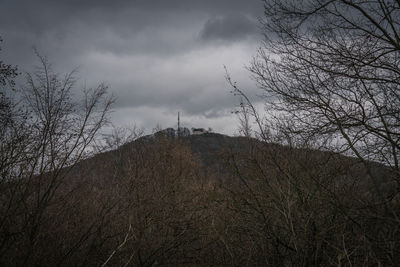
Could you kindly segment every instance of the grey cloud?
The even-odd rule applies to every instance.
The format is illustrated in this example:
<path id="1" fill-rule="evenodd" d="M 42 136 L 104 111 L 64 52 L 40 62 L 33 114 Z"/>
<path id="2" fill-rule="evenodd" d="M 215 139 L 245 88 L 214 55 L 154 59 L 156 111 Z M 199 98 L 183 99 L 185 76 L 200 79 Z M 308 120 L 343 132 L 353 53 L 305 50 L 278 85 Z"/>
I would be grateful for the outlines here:
<path id="1" fill-rule="evenodd" d="M 220 111 L 229 109 L 236 102 L 228 94 L 229 89 L 224 78 L 223 64 L 235 68 L 234 79 L 241 79 L 238 73 L 245 73 L 243 66 L 249 61 L 258 41 L 254 34 L 257 30 L 257 17 L 262 15 L 262 1 L 258 0 L 111 0 L 0 0 L 0 34 L 4 40 L 3 44 L 2 59 L 6 62 L 19 65 L 21 70 L 28 70 L 37 63 L 31 47 L 34 46 L 52 62 L 57 73 L 65 73 L 79 65 L 84 84 L 93 85 L 103 81 L 110 85 L 112 91 L 118 98 L 116 108 L 120 110 L 147 110 L 149 120 L 154 120 L 159 109 L 168 110 L 180 110 L 194 118 L 213 119 L 222 116 Z"/>
<path id="2" fill-rule="evenodd" d="M 205 40 L 228 40 L 228 41 L 244 39 L 252 35 L 257 33 L 257 22 L 243 15 L 239 14 L 231 14 L 226 16 L 209 19 L 205 24 L 200 34 L 201 38 Z"/>
<path id="3" fill-rule="evenodd" d="M 0 34 L 18 33 L 23 40 L 26 47 L 34 45 L 46 51 L 53 49 L 58 51 L 68 45 L 77 55 L 93 49 L 115 53 L 151 53 L 161 55 L 176 53 L 189 50 L 199 45 L 196 38 L 204 23 L 209 17 L 222 17 L 221 21 L 217 20 L 211 20 L 207 23 L 202 35 L 205 39 L 220 36 L 224 38 L 243 36 L 245 32 L 254 31 L 255 27 L 251 28 L 249 18 L 253 19 L 262 14 L 262 5 L 260 0 L 137 0 L 130 1 L 122 0 L 93 0 L 82 1 L 74 0 L 43 0 L 39 1 L 23 0 L 2 0 L 4 8 L 0 9 Z M 12 47 L 22 44 L 11 44 Z M 239 14 L 237 18 L 231 14 Z M 228 25 L 236 25 L 236 29 Z M 212 26 L 217 26 L 213 31 Z"/>
<path id="4" fill-rule="evenodd" d="M 149 24 L 158 24 L 165 16 L 175 17 L 176 13 L 180 16 L 185 14 L 201 13 L 209 15 L 226 14 L 233 13 L 238 11 L 255 17 L 262 14 L 262 4 L 260 0 L 154 0 L 135 0 L 131 1 L 121 0 L 56 0 L 42 0 L 38 1 L 26 0 L 3 0 L 0 21 L 2 25 L 6 25 L 18 27 L 24 27 L 33 30 L 45 30 L 52 27 L 57 27 L 71 20 L 79 20 L 98 23 L 110 26 L 118 24 L 122 21 L 125 25 L 127 19 L 132 22 L 136 22 L 134 26 L 139 27 Z"/>

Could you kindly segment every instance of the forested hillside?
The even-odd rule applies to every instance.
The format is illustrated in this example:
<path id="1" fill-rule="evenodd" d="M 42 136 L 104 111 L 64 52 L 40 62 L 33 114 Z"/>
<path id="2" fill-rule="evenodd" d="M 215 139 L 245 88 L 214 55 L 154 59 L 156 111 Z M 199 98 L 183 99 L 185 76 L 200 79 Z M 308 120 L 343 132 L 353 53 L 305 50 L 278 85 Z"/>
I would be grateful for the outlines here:
<path id="1" fill-rule="evenodd" d="M 36 189 L 51 187 L 53 173 L 47 173 L 26 183 L 12 181 L 2 184 L 3 207 L 1 261 L 5 265 L 21 265 L 28 261 L 33 265 L 156 265 L 234 265 L 238 264 L 303 265 L 335 264 L 349 260 L 341 256 L 351 249 L 350 261 L 360 264 L 378 262 L 395 263 L 398 259 L 395 253 L 391 259 L 384 257 L 398 249 L 395 212 L 399 212 L 399 197 L 388 199 L 395 191 L 390 181 L 390 171 L 382 165 L 371 163 L 379 179 L 379 191 L 388 201 L 376 206 L 381 196 L 374 194 L 376 188 L 366 178 L 366 170 L 356 159 L 325 152 L 292 148 L 241 137 L 230 137 L 217 134 L 205 134 L 177 139 L 160 135 L 151 138 L 142 137 L 115 150 L 99 154 L 81 162 L 67 172 L 51 201 L 42 206 L 35 201 L 41 192 Z M 13 201 L 4 214 L 6 200 L 23 197 L 21 187 L 27 195 L 24 204 Z M 32 221 L 33 215 L 41 209 L 41 217 Z M 28 211 L 25 205 L 31 205 Z"/>
<path id="2" fill-rule="evenodd" d="M 0 266 L 375 266 L 400 266 L 400 0 L 262 0 L 262 6 L 250 6 L 248 0 L 156 1 L 112 1 L 94 1 L 79 5 L 73 1 L 28 1 L 21 8 L 20 1 L 6 1 L 7 13 L 0 9 L 0 27 L 12 41 L 11 54 L 0 58 Z M 55 71 L 45 55 L 34 49 L 38 64 L 24 72 L 6 58 L 30 61 L 20 49 L 27 40 L 36 40 L 67 67 L 74 60 L 87 63 L 96 70 L 88 74 L 88 78 L 111 77 L 119 88 L 111 92 L 107 82 L 96 84 L 78 83 L 76 70 L 63 75 Z M 263 40 L 245 71 L 255 84 L 237 82 L 229 67 L 222 68 L 220 77 L 212 68 L 223 58 L 238 63 L 254 41 L 256 20 Z M 157 125 L 151 135 L 138 127 L 126 128 L 115 126 L 136 119 L 144 124 L 147 119 Z M 195 122 L 230 130 L 230 136 L 199 128 L 181 128 Z M 231 103 L 218 90 L 225 71 L 225 83 L 238 105 Z M 162 129 L 158 121 L 172 126 L 175 122 L 175 111 L 181 108 L 186 116 L 182 121 L 178 110 L 177 128 Z M 233 134 L 231 116 L 237 119 L 237 134 Z M 256 17 L 260 8 L 263 12 L 261 19 Z"/>

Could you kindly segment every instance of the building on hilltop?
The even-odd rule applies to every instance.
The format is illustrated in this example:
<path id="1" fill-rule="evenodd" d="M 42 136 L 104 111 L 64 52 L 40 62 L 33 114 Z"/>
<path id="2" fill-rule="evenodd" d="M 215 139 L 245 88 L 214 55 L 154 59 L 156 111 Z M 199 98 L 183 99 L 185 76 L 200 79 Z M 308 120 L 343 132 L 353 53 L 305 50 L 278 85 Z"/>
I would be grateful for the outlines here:
<path id="1" fill-rule="evenodd" d="M 175 131 L 175 137 L 179 138 L 180 137 L 187 137 L 191 135 L 201 135 L 207 133 L 212 132 L 212 129 L 210 128 L 207 130 L 203 128 L 191 128 L 191 132 L 188 128 L 184 127 L 181 127 L 180 120 L 180 112 L 178 112 L 177 121 L 177 128 Z M 172 132 L 173 129 L 171 128 L 166 129 L 170 132 Z"/>
<path id="2" fill-rule="evenodd" d="M 169 138 L 173 138 L 186 137 L 190 136 L 190 134 L 191 134 L 189 129 L 185 127 L 180 127 L 179 129 L 175 129 L 170 127 L 162 130 L 157 133 L 157 135 L 163 135 Z"/>
<path id="3" fill-rule="evenodd" d="M 164 136 L 169 138 L 174 139 L 182 137 L 188 137 L 191 135 L 200 135 L 213 132 L 211 128 L 206 129 L 202 128 L 191 128 L 191 130 L 185 127 L 180 127 L 177 129 L 175 129 L 171 127 L 170 127 L 153 134 L 153 136 Z"/>
<path id="4" fill-rule="evenodd" d="M 192 135 L 201 135 L 207 133 L 208 131 L 203 128 L 192 128 Z"/>

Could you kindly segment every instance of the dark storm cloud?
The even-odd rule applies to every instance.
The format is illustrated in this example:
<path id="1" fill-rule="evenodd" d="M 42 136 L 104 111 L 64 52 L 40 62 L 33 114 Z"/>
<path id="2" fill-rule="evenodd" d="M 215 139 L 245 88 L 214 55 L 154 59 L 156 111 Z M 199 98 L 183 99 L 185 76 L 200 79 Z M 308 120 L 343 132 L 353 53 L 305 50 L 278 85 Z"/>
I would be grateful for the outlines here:
<path id="1" fill-rule="evenodd" d="M 4 38 L 2 58 L 7 62 L 19 65 L 21 70 L 29 70 L 36 62 L 31 47 L 35 46 L 39 51 L 47 56 L 57 71 L 63 73 L 80 65 L 81 75 L 89 85 L 104 81 L 110 85 L 112 91 L 118 98 L 116 108 L 122 110 L 147 110 L 139 115 L 148 117 L 154 127 L 155 114 L 148 114 L 153 109 L 156 115 L 162 110 L 179 110 L 195 118 L 213 118 L 218 121 L 219 116 L 234 105 L 231 98 L 226 95 L 229 89 L 224 78 L 223 65 L 228 65 L 237 79 L 246 79 L 248 75 L 244 72 L 243 67 L 249 60 L 259 41 L 257 22 L 257 17 L 262 15 L 262 1 L 258 0 L 101 0 L 37 0 L 0 0 L 0 35 Z"/>
<path id="2" fill-rule="evenodd" d="M 201 37 L 205 40 L 225 40 L 229 41 L 240 40 L 257 33 L 256 22 L 243 15 L 239 14 L 231 14 L 226 16 L 209 19 L 205 24 L 201 32 Z"/>
<path id="3" fill-rule="evenodd" d="M 39 33 L 52 28 L 56 28 L 69 22 L 76 20 L 86 21 L 91 24 L 106 25 L 110 27 L 130 26 L 136 28 L 141 28 L 153 24 L 158 24 L 166 19 L 172 19 L 177 16 L 182 17 L 185 13 L 189 15 L 182 24 L 187 23 L 190 19 L 190 14 L 194 13 L 212 16 L 223 14 L 237 13 L 248 14 L 255 17 L 262 14 L 261 10 L 262 6 L 260 0 L 156 0 L 135 0 L 131 1 L 121 0 L 115 0 L 111 1 L 107 0 L 43 0 L 39 1 L 23 0 L 3 0 L 1 15 L 0 19 L 2 26 L 22 27 Z M 127 23 L 134 22 L 135 24 L 127 25 Z"/>

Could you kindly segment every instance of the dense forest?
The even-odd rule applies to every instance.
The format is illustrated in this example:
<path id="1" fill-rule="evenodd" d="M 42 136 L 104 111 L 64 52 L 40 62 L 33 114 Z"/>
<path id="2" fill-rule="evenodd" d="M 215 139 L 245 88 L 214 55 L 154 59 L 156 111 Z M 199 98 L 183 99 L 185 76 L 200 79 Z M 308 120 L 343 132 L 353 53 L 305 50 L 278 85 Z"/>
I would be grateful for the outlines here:
<path id="1" fill-rule="evenodd" d="M 266 38 L 248 69 L 262 93 L 260 97 L 265 107 L 261 114 L 246 94 L 227 72 L 227 83 L 240 101 L 235 112 L 239 119 L 240 136 L 233 137 L 215 133 L 171 137 L 160 131 L 148 136 L 135 129 L 128 131 L 117 130 L 103 139 L 102 128 L 107 125 L 114 100 L 108 93 L 106 85 L 84 90 L 79 100 L 72 95 L 77 83 L 73 72 L 62 77 L 54 72 L 46 57 L 36 53 L 42 66 L 32 73 L 27 73 L 23 86 L 15 82 L 20 74 L 15 65 L 0 61 L 0 266 L 99 266 L 210 265 L 323 266 L 400 266 L 400 30 L 400 1 L 350 1 L 342 0 L 320 1 L 264 0 L 265 16 L 260 22 Z"/>

